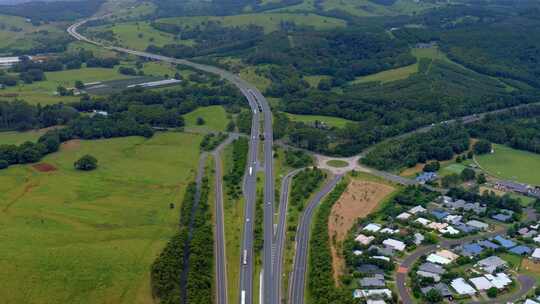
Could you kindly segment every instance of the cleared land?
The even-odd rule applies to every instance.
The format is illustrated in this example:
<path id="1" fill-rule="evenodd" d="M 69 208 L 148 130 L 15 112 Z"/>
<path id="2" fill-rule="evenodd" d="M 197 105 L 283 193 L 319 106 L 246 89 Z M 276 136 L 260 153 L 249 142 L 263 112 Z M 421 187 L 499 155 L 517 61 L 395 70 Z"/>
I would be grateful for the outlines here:
<path id="1" fill-rule="evenodd" d="M 276 13 L 265 13 L 261 14 L 246 14 L 221 17 L 208 16 L 196 17 L 180 17 L 160 19 L 159 22 L 169 23 L 170 24 L 195 26 L 204 24 L 209 21 L 219 22 L 223 26 L 230 27 L 254 25 L 263 27 L 265 32 L 267 33 L 278 30 L 283 22 L 293 22 L 298 26 L 310 26 L 320 30 L 331 29 L 338 27 L 344 27 L 347 23 L 343 20 L 335 18 L 322 16 L 310 13 L 306 14 Z"/>
<path id="2" fill-rule="evenodd" d="M 315 123 L 316 121 L 323 122 L 329 126 L 338 128 L 342 128 L 348 123 L 352 123 L 352 121 L 345 119 L 337 117 L 328 116 L 314 115 L 310 115 L 294 114 L 286 113 L 290 120 L 295 121 L 307 123 Z"/>
<path id="3" fill-rule="evenodd" d="M 502 145 L 493 144 L 494 153 L 477 156 L 475 158 L 482 168 L 490 174 L 503 179 L 511 180 L 536 185 L 540 185 L 540 176 L 538 173 L 540 170 L 540 155 L 525 151 L 518 150 Z"/>
<path id="4" fill-rule="evenodd" d="M 206 107 L 201 107 L 189 113 L 184 115 L 186 129 L 187 128 L 194 130 L 207 131 L 225 131 L 227 125 L 229 121 L 227 114 L 225 110 L 222 106 L 210 106 Z M 197 118 L 201 117 L 204 121 L 204 125 L 197 125 Z"/>
<path id="5" fill-rule="evenodd" d="M 56 168 L 47 172 L 40 172 L 31 165 L 14 166 L 0 172 L 0 242 L 0 292 L 4 303 L 154 303 L 150 291 L 149 269 L 156 256 L 176 230 L 179 214 L 178 204 L 189 181 L 193 180 L 199 155 L 198 147 L 202 136 L 182 133 L 160 133 L 149 139 L 134 137 L 92 141 L 83 141 L 73 144 L 63 145 L 60 152 L 48 156 L 40 163 Z M 91 172 L 76 171 L 73 167 L 73 162 L 85 153 L 93 155 L 99 159 L 99 168 Z M 170 209 L 169 203 L 175 203 L 175 209 Z"/>
<path id="6" fill-rule="evenodd" d="M 343 257 L 339 254 L 342 243 L 358 218 L 362 218 L 375 211 L 381 202 L 393 192 L 395 188 L 387 184 L 370 181 L 353 179 L 349 184 L 346 190 L 332 208 L 328 223 L 331 245 L 334 278 L 337 285 L 344 266 Z"/>

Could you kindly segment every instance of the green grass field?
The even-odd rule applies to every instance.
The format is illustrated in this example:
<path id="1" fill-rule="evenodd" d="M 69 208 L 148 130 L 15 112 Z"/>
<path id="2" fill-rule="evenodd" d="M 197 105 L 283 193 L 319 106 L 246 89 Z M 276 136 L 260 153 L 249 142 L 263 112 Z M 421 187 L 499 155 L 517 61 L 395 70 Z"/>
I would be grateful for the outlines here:
<path id="1" fill-rule="evenodd" d="M 412 0 L 398 0 L 390 6 L 380 5 L 368 0 L 322 0 L 322 6 L 325 11 L 336 10 L 343 11 L 356 16 L 366 17 L 371 16 L 385 16 L 408 15 L 421 12 L 428 9 L 438 7 L 438 5 L 426 2 L 416 2 Z"/>
<path id="2" fill-rule="evenodd" d="M 366 76 L 360 77 L 353 81 L 353 83 L 381 82 L 383 84 L 388 82 L 405 79 L 409 77 L 409 76 L 418 72 L 418 64 L 416 63 L 411 65 L 399 68 L 384 71 Z"/>
<path id="3" fill-rule="evenodd" d="M 167 44 L 176 43 L 181 43 L 190 44 L 186 41 L 176 41 L 174 35 L 154 29 L 148 22 L 129 22 L 125 23 L 118 23 L 114 25 L 91 27 L 90 32 L 95 31 L 99 32 L 102 31 L 110 30 L 114 33 L 117 40 L 117 44 L 131 49 L 144 50 L 150 45 L 162 46 Z"/>
<path id="4" fill-rule="evenodd" d="M 28 141 L 37 142 L 40 136 L 44 134 L 47 130 L 33 130 L 29 131 L 21 132 L 12 131 L 0 132 L 0 144 L 17 145 L 21 144 Z"/>
<path id="5" fill-rule="evenodd" d="M 286 113 L 290 120 L 295 121 L 307 123 L 313 123 L 317 121 L 323 122 L 330 126 L 339 128 L 343 128 L 347 123 L 351 123 L 352 121 L 337 117 L 326 116 L 314 115 L 306 115 L 294 114 Z"/>
<path id="6" fill-rule="evenodd" d="M 28 35 L 39 31 L 44 30 L 54 33 L 57 33 L 61 30 L 52 24 L 35 26 L 28 22 L 27 23 L 25 18 L 0 14 L 0 49 L 7 48 L 17 48 L 21 49 L 26 48 L 30 48 L 34 43 L 33 39 Z"/>
<path id="7" fill-rule="evenodd" d="M 477 156 L 475 158 L 482 168 L 491 174 L 500 178 L 536 185 L 540 185 L 540 176 L 538 173 L 540 170 L 540 155 L 525 151 L 518 150 L 502 145 L 497 145 L 493 145 L 494 153 Z"/>
<path id="8" fill-rule="evenodd" d="M 222 26 L 230 27 L 241 26 L 246 26 L 251 24 L 263 27 L 266 33 L 272 32 L 278 30 L 283 21 L 293 22 L 300 26 L 310 26 L 320 30 L 332 29 L 345 26 L 346 22 L 343 20 L 335 18 L 322 16 L 310 13 L 306 14 L 276 13 L 257 14 L 246 14 L 221 17 L 208 16 L 194 17 L 180 17 L 160 19 L 159 22 L 181 25 L 187 25 L 194 26 L 201 25 L 205 22 L 210 21 L 220 22 Z"/>
<path id="9" fill-rule="evenodd" d="M 349 164 L 345 161 L 339 160 L 329 160 L 326 164 L 332 167 L 339 168 L 347 167 L 348 165 Z"/>
<path id="10" fill-rule="evenodd" d="M 206 107 L 201 107 L 191 112 L 184 115 L 186 129 L 192 129 L 204 131 L 225 131 L 227 125 L 229 121 L 227 114 L 222 106 L 210 106 Z M 196 124 L 197 117 L 202 117 L 206 124 L 200 126 Z"/>
<path id="11" fill-rule="evenodd" d="M 0 172 L 0 207 L 2 214 L 0 218 L 0 268 L 0 293 L 4 303 L 154 303 L 151 297 L 149 276 L 151 263 L 177 228 L 179 203 L 189 181 L 193 180 L 198 161 L 201 136 L 182 133 L 160 133 L 149 139 L 135 137 L 90 141 L 74 142 L 62 147 L 61 151 L 48 156 L 41 161 L 55 166 L 57 171 L 40 173 L 30 165 L 14 166 Z M 99 168 L 91 172 L 78 172 L 73 167 L 73 162 L 81 156 L 88 153 L 99 159 Z M 168 207 L 173 201 L 176 205 L 175 210 Z"/>
<path id="12" fill-rule="evenodd" d="M 29 84 L 21 84 L 0 91 L 0 96 L 22 99 L 32 104 L 42 103 L 42 105 L 63 102 L 75 101 L 80 98 L 76 96 L 55 96 L 56 89 L 60 85 L 69 88 L 73 88 L 76 80 L 82 81 L 85 83 L 123 79 L 129 78 L 131 76 L 126 76 L 119 73 L 117 68 L 112 69 L 100 68 L 82 68 L 75 70 L 67 70 L 55 72 L 46 72 L 46 80 Z"/>

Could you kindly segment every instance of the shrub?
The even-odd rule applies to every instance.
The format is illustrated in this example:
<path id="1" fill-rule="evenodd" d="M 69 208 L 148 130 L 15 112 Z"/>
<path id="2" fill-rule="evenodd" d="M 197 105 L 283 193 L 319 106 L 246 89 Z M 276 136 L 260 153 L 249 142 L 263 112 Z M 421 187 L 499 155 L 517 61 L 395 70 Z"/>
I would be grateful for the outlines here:
<path id="1" fill-rule="evenodd" d="M 90 155 L 85 155 L 78 160 L 74 163 L 74 167 L 78 170 L 86 171 L 90 171 L 95 169 L 97 168 L 97 164 L 98 162 L 96 158 Z"/>

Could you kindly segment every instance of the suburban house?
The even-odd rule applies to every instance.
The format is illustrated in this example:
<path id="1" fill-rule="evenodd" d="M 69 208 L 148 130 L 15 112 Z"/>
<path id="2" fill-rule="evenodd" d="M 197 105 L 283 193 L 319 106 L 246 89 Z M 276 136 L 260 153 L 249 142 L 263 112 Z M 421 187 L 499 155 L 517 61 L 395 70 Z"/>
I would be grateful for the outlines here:
<path id="1" fill-rule="evenodd" d="M 359 234 L 355 239 L 355 241 L 363 245 L 368 245 L 376 238 L 373 236 L 367 236 L 363 234 Z"/>
<path id="2" fill-rule="evenodd" d="M 470 285 L 462 278 L 455 278 L 451 283 L 452 288 L 460 295 L 472 295 L 476 294 L 476 290 Z"/>
<path id="3" fill-rule="evenodd" d="M 406 244 L 400 241 L 394 239 L 390 239 L 390 238 L 383 241 L 383 244 L 397 251 L 404 251 L 406 247 Z"/>
<path id="4" fill-rule="evenodd" d="M 496 271 L 496 270 L 507 266 L 507 262 L 503 260 L 497 256 L 491 256 L 482 260 L 478 261 L 476 265 L 483 270 L 488 273 L 492 273 Z"/>
<path id="5" fill-rule="evenodd" d="M 466 225 L 473 227 L 479 230 L 487 230 L 489 227 L 490 226 L 486 223 L 476 220 L 471 220 L 467 222 L 466 221 Z"/>

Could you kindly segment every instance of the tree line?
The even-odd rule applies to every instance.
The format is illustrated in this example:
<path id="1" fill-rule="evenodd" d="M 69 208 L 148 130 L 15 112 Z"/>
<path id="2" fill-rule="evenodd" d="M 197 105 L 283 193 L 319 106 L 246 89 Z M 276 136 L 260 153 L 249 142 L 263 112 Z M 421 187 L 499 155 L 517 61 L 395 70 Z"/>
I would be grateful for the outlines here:
<path id="1" fill-rule="evenodd" d="M 332 207 L 347 187 L 347 182 L 341 182 L 336 185 L 334 190 L 324 199 L 315 214 L 309 244 L 309 254 L 307 286 L 310 296 L 314 304 L 345 303 L 353 303 L 353 299 L 351 293 L 348 289 L 341 289 L 336 287 L 333 277 L 332 258 L 330 246 L 330 238 L 328 230 L 328 222 Z"/>

